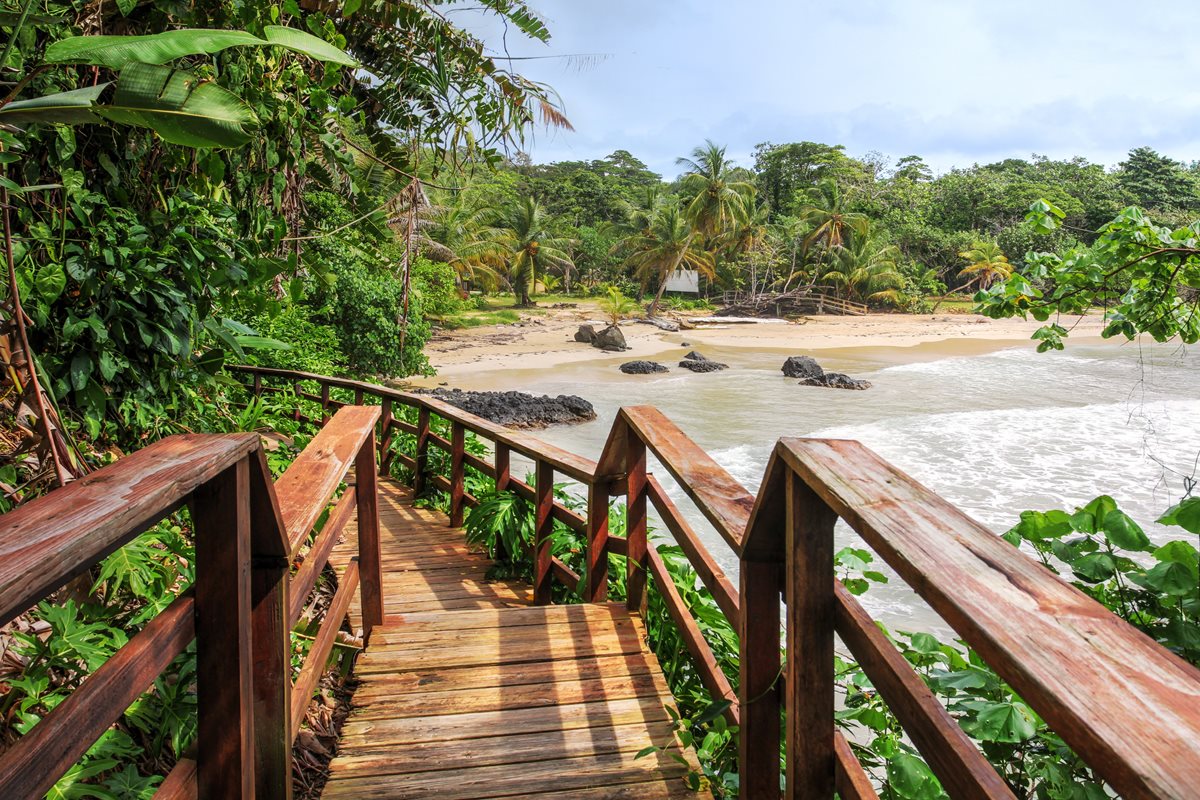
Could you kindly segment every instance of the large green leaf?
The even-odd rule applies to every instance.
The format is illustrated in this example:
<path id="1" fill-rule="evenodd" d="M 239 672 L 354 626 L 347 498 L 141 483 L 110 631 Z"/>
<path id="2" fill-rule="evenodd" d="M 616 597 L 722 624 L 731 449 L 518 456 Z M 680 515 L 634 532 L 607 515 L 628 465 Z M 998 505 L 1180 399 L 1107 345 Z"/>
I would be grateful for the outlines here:
<path id="1" fill-rule="evenodd" d="M 325 41 L 303 31 L 281 26 L 267 26 L 264 31 L 265 39 L 238 30 L 190 29 L 173 30 L 151 35 L 123 36 L 80 36 L 57 41 L 47 47 L 45 59 L 47 63 L 68 63 L 98 65 L 120 71 L 133 62 L 160 65 L 186 56 L 215 53 L 234 46 L 281 46 L 318 60 L 350 65 L 356 64 L 347 54 Z"/>
<path id="2" fill-rule="evenodd" d="M 249 128 L 256 126 L 258 121 L 250 107 L 234 94 L 209 81 L 202 80 L 187 71 L 140 63 L 131 63 L 121 71 L 112 105 L 96 106 L 96 112 L 110 121 L 152 129 L 168 142 L 194 147 L 237 147 L 250 140 Z"/>
<path id="3" fill-rule="evenodd" d="M 82 124 L 99 121 L 93 110 L 101 94 L 111 84 L 103 83 L 96 86 L 83 88 L 10 103 L 0 108 L 0 123 L 18 125 L 36 123 Z"/>
<path id="4" fill-rule="evenodd" d="M 349 66 L 356 66 L 356 62 L 344 52 L 326 41 L 299 29 L 281 26 L 265 26 L 264 32 L 267 42 L 306 55 L 314 59 Z"/>

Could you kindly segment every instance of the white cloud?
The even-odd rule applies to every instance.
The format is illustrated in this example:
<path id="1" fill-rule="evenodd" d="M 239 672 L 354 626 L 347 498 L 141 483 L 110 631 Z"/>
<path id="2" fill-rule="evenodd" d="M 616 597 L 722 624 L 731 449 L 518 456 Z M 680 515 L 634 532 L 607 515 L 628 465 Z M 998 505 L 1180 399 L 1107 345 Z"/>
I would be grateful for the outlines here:
<path id="1" fill-rule="evenodd" d="M 548 47 L 508 38 L 513 55 L 604 53 L 603 62 L 582 71 L 561 59 L 518 62 L 519 69 L 559 90 L 577 133 L 537 133 L 529 149 L 539 161 L 598 158 L 618 148 L 626 148 L 669 177 L 675 173 L 674 159 L 710 137 L 745 162 L 757 142 L 811 140 L 844 143 L 851 153 L 921 154 L 939 169 L 1037 152 L 1053 156 L 1079 155 L 1113 164 L 1131 147 L 1147 144 L 1182 159 L 1200 158 L 1200 54 L 1187 35 L 1200 19 L 1200 5 L 1162 0 L 1136 6 L 1111 0 L 1048 3 L 1029 0 L 863 0 L 848 4 L 763 0 L 735 3 L 713 0 L 542 0 L 536 4 L 548 20 L 554 38 Z"/>

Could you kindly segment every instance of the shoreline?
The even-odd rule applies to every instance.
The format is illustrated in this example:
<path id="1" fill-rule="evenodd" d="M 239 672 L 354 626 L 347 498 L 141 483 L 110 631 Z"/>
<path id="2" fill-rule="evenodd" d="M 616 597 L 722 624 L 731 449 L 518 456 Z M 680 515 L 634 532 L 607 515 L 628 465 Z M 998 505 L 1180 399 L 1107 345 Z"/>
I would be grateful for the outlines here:
<path id="1" fill-rule="evenodd" d="M 788 355 L 818 354 L 825 359 L 842 362 L 907 363 L 957 355 L 978 355 L 1026 342 L 1032 349 L 1031 334 L 1044 323 L 1017 319 L 994 320 L 973 314 L 872 314 L 864 316 L 811 316 L 794 322 L 782 321 L 719 325 L 668 333 L 646 323 L 625 322 L 620 326 L 630 349 L 622 353 L 607 353 L 572 339 L 579 324 L 605 325 L 594 310 L 580 309 L 525 316 L 517 323 L 441 332 L 430 339 L 425 350 L 437 375 L 406 381 L 415 386 L 449 385 L 475 389 L 478 385 L 495 386 L 504 377 L 517 381 L 530 374 L 559 369 L 573 373 L 576 367 L 612 367 L 631 360 L 678 361 L 685 351 L 696 348 L 713 359 L 730 361 L 731 366 L 758 366 L 757 361 L 777 361 Z M 1097 343 L 1105 320 L 1098 313 L 1075 320 L 1069 342 Z"/>

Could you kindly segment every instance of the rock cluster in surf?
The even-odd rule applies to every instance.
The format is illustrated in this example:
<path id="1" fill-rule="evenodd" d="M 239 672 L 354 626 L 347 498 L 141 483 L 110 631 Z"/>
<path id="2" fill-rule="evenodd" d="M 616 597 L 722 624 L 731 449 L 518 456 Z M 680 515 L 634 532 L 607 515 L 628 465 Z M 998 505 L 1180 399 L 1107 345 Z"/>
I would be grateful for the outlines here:
<path id="1" fill-rule="evenodd" d="M 513 391 L 495 392 L 440 389 L 418 389 L 417 393 L 426 394 L 470 413 L 498 424 L 520 428 L 541 428 L 558 424 L 573 424 L 593 420 L 597 415 L 591 403 L 580 397 L 572 395 L 539 396 Z"/>
<path id="2" fill-rule="evenodd" d="M 702 373 L 712 372 L 727 369 L 728 365 L 714 361 L 695 351 L 690 351 L 685 355 L 683 360 L 678 365 L 693 372 Z"/>
<path id="3" fill-rule="evenodd" d="M 871 383 L 865 380 L 853 378 L 842 373 L 826 372 L 813 358 L 806 356 L 792 356 L 785 361 L 781 369 L 785 377 L 800 378 L 799 385 L 858 390 L 864 390 L 871 387 Z"/>

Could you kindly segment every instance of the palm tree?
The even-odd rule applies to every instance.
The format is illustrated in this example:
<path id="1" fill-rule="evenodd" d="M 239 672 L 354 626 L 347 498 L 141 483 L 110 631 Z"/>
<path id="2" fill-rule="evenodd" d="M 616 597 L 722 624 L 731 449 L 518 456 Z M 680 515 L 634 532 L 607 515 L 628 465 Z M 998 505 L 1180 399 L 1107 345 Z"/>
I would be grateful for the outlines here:
<path id="1" fill-rule="evenodd" d="M 755 189 L 751 183 L 738 179 L 733 162 L 725 158 L 725 149 L 707 139 L 705 145 L 694 149 L 690 158 L 678 158 L 676 164 L 687 168 L 681 180 L 685 201 L 685 212 L 696 233 L 710 239 L 715 238 L 731 226 L 745 209 L 741 196 L 752 194 Z"/>
<path id="2" fill-rule="evenodd" d="M 969 278 L 968 282 L 959 288 L 965 289 L 975 283 L 982 289 L 986 289 L 998 280 L 1008 279 L 1012 274 L 1013 268 L 997 243 L 991 241 L 981 240 L 973 243 L 970 249 L 959 253 L 959 256 L 967 261 L 968 265 L 959 272 L 959 278 Z"/>
<path id="3" fill-rule="evenodd" d="M 453 268 L 460 288 L 468 281 L 475 280 L 481 275 L 495 279 L 496 273 L 488 258 L 485 246 L 489 220 L 496 217 L 496 209 L 485 205 L 472 205 L 465 203 L 460 194 L 448 202 L 431 205 L 418 225 L 416 238 L 419 249 L 429 259 L 446 263 Z"/>
<path id="4" fill-rule="evenodd" d="M 848 298 L 867 303 L 885 302 L 894 305 L 900 305 L 903 295 L 904 279 L 897 267 L 897 259 L 900 253 L 896 246 L 883 243 L 869 235 L 855 236 L 846 245 L 835 250 L 835 260 L 831 268 L 823 277 L 824 281 L 843 286 Z"/>
<path id="5" fill-rule="evenodd" d="M 483 258 L 493 257 L 503 264 L 509 284 L 520 306 L 531 306 L 530 295 L 536 285 L 537 277 L 551 268 L 569 270 L 575 266 L 567 252 L 574 240 L 551 236 L 548 227 L 549 221 L 542 207 L 531 197 L 524 197 L 520 203 L 504 210 L 496 220 L 489 237 L 467 250 Z"/>
<path id="6" fill-rule="evenodd" d="M 614 249 L 628 253 L 624 263 L 633 269 L 645 287 L 653 281 L 660 283 L 657 292 L 648 309 L 648 314 L 652 317 L 657 309 L 669 277 L 678 270 L 688 268 L 696 270 L 710 280 L 715 276 L 715 264 L 712 254 L 694 244 L 696 233 L 677 206 L 670 205 L 663 208 L 655 215 L 649 230 L 634 234 L 618 242 Z"/>
<path id="7" fill-rule="evenodd" d="M 866 235 L 869 225 L 869 221 L 865 214 L 850 211 L 847 206 L 846 197 L 836 182 L 832 180 L 824 180 L 819 183 L 811 202 L 800 211 L 800 218 L 811 226 L 811 231 L 805 239 L 805 247 L 816 245 L 823 247 L 827 251 L 844 245 L 848 238 L 853 235 Z"/>

